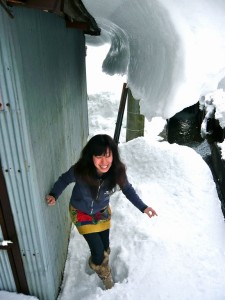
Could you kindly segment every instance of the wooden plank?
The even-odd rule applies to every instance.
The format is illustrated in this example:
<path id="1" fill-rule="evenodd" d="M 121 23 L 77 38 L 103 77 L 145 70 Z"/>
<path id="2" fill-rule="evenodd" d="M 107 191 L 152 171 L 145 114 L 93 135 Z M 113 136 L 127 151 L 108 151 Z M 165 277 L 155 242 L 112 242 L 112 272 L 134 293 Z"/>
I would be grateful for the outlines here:
<path id="1" fill-rule="evenodd" d="M 127 85 L 125 82 L 123 85 L 121 97 L 120 102 L 118 113 L 116 124 L 116 126 L 114 134 L 114 140 L 118 145 L 119 141 L 120 134 L 123 118 L 126 102 L 128 90 Z"/>

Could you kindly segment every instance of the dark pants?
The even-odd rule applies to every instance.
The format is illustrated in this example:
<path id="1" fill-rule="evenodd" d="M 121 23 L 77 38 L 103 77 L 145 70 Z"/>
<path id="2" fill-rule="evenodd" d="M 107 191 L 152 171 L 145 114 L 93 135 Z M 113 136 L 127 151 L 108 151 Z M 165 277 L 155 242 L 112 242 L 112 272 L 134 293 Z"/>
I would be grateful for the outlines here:
<path id="1" fill-rule="evenodd" d="M 108 251 L 107 250 L 109 247 L 109 230 L 106 230 L 101 232 L 95 233 L 85 234 L 83 235 L 89 246 L 91 253 L 92 258 L 92 262 L 97 265 L 101 265 L 103 261 L 104 257 L 104 251 Z"/>

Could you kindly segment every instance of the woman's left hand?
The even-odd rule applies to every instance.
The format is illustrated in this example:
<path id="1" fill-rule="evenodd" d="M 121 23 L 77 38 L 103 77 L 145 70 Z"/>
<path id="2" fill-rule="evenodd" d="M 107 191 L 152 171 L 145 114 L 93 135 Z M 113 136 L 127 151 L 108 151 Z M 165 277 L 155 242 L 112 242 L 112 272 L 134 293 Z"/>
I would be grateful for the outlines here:
<path id="1" fill-rule="evenodd" d="M 153 208 L 149 207 L 148 207 L 144 210 L 144 214 L 145 212 L 150 218 L 154 216 L 158 216 L 156 212 Z"/>

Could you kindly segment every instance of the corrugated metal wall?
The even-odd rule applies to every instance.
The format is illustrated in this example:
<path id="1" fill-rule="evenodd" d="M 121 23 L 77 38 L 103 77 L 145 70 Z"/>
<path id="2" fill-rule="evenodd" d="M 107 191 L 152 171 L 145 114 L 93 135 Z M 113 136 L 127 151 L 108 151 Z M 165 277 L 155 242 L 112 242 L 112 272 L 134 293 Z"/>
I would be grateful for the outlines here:
<path id="1" fill-rule="evenodd" d="M 16 287 L 11 268 L 9 260 L 7 253 L 7 251 L 3 250 L 1 251 L 0 252 L 0 271 L 1 269 L 0 276 L 0 287 L 6 287 L 4 288 L 7 290 L 9 290 L 16 291 Z M 4 240 L 1 228 L 0 226 L 0 240 Z M 1 288 L 0 289 L 1 291 Z"/>
<path id="2" fill-rule="evenodd" d="M 88 132 L 86 82 L 85 65 L 85 41 L 82 32 L 74 29 L 66 29 L 64 20 L 55 15 L 24 8 L 13 8 L 15 19 L 11 19 L 0 9 L 0 92 L 3 103 L 3 109 L 0 113 L 0 156 L 16 227 L 28 283 L 31 294 L 42 300 L 55 300 L 61 281 L 65 261 L 67 254 L 67 248 L 70 231 L 70 221 L 68 215 L 69 189 L 64 193 L 55 207 L 48 207 L 44 199 L 50 188 L 59 175 L 73 164 L 78 157 L 81 149 L 86 141 Z M 1 289 L 12 290 L 16 288 L 9 275 L 8 279 L 11 283 L 11 289 L 3 283 Z"/>

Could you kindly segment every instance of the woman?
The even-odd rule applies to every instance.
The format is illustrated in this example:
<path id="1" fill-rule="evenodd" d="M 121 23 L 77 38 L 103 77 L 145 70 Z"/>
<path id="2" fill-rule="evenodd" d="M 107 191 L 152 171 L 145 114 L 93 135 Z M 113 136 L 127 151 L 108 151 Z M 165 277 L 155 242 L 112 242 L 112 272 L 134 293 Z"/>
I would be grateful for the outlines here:
<path id="1" fill-rule="evenodd" d="M 71 218 L 78 230 L 83 236 L 89 245 L 91 255 L 89 262 L 90 267 L 96 272 L 103 282 L 106 289 L 111 288 L 114 284 L 112 279 L 111 270 L 109 266 L 109 256 L 110 252 L 109 241 L 109 235 L 111 212 L 109 205 L 109 200 L 110 196 L 115 190 L 117 185 L 130 202 L 142 212 L 147 214 L 150 218 L 157 215 L 155 210 L 145 204 L 136 193 L 132 186 L 128 181 L 126 174 L 125 166 L 120 159 L 117 145 L 110 136 L 103 134 L 99 134 L 91 138 L 83 149 L 80 158 L 77 163 L 73 166 L 65 173 L 61 175 L 54 185 L 48 196 L 46 197 L 48 205 L 55 205 L 57 199 L 63 191 L 70 183 L 75 182 L 70 201 L 70 205 L 69 209 Z"/>

